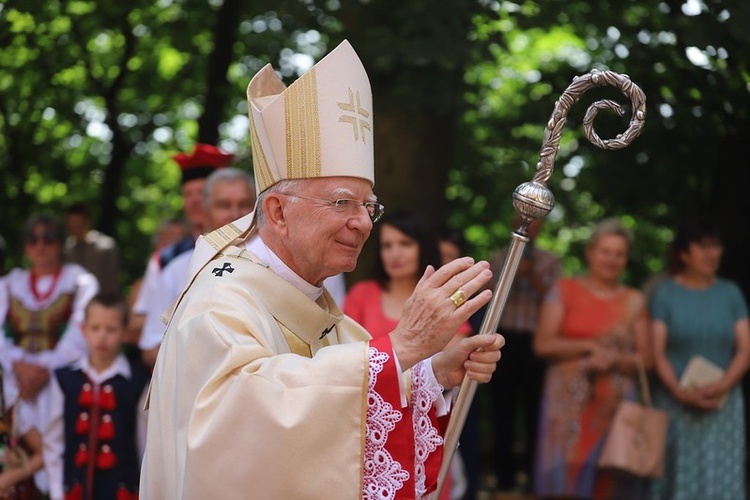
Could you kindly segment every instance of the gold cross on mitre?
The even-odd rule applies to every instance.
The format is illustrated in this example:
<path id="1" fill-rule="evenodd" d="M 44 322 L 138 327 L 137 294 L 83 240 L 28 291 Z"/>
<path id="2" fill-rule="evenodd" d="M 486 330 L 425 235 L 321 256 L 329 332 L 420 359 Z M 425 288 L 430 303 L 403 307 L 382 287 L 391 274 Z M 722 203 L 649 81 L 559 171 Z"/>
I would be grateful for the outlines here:
<path id="1" fill-rule="evenodd" d="M 343 114 L 339 116 L 339 121 L 352 124 L 354 140 L 358 141 L 361 135 L 362 141 L 366 143 L 365 131 L 371 132 L 370 122 L 366 120 L 370 117 L 370 113 L 362 107 L 360 95 L 359 91 L 354 92 L 350 87 L 347 92 L 349 97 L 348 102 L 337 102 L 338 107 L 342 110 L 352 114 Z"/>

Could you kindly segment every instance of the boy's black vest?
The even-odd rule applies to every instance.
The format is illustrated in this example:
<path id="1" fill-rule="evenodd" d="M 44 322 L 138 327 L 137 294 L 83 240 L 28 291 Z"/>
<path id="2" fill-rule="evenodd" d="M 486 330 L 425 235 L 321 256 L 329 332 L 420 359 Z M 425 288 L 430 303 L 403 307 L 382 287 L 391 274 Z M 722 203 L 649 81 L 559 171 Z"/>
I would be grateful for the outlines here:
<path id="1" fill-rule="evenodd" d="M 131 368 L 131 378 L 127 379 L 119 374 L 103 382 L 97 392 L 83 371 L 69 366 L 55 370 L 55 375 L 64 395 L 64 437 L 65 441 L 64 462 L 64 484 L 67 500 L 88 500 L 128 498 L 138 491 L 140 467 L 136 444 L 136 415 L 140 410 L 138 403 L 148 379 L 148 370 L 136 361 L 129 361 Z"/>

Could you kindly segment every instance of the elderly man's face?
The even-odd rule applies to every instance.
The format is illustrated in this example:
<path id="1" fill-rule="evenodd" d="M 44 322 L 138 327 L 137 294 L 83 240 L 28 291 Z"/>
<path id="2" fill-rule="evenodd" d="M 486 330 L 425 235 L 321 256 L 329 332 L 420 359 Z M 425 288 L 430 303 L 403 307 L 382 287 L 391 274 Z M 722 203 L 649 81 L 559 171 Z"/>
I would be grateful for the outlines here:
<path id="1" fill-rule="evenodd" d="M 359 202 L 376 201 L 369 182 L 363 179 L 351 177 L 331 177 L 311 180 L 305 183 L 303 188 L 294 194 L 305 198 L 287 196 L 288 220 L 286 245 L 293 263 L 293 268 L 299 275 L 312 284 L 320 285 L 325 278 L 354 269 L 364 243 L 369 236 L 373 226 L 368 213 L 364 206 L 359 206 L 352 211 L 342 211 L 326 202 L 333 202 L 339 199 L 352 199 Z"/>

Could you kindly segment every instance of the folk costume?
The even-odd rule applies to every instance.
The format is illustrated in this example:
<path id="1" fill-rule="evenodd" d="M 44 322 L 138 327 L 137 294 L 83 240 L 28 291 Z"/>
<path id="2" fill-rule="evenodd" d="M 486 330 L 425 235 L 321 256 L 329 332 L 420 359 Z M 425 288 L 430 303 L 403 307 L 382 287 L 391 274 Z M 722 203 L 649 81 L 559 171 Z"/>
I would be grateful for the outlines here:
<path id="1" fill-rule="evenodd" d="M 191 263 L 191 281 L 175 307 L 159 352 L 152 379 L 147 444 L 141 476 L 140 498 L 215 499 L 245 497 L 272 499 L 418 498 L 435 488 L 442 454 L 442 434 L 448 407 L 427 359 L 402 374 L 388 336 L 372 340 L 364 329 L 342 313 L 327 291 L 304 281 L 282 262 L 256 233 L 253 213 L 198 239 Z M 259 193 L 282 179 L 355 175 L 374 183 L 371 91 L 365 70 L 349 43 L 345 41 L 287 89 L 269 64 L 254 77 L 248 88 L 256 185 Z"/>
<path id="2" fill-rule="evenodd" d="M 50 385 L 50 417 L 44 433 L 45 449 L 45 460 L 50 482 L 50 496 L 52 500 L 116 499 L 121 500 L 136 499 L 139 481 L 140 461 L 136 448 L 137 414 L 143 409 L 138 406 L 149 376 L 145 365 L 121 355 L 105 370 L 99 373 L 93 369 L 86 358 L 55 371 L 55 376 Z"/>
<path id="3" fill-rule="evenodd" d="M 138 343 L 140 349 L 149 350 L 159 347 L 165 330 L 165 326 L 161 318 L 187 284 L 188 278 L 188 265 L 194 249 L 190 248 L 173 259 L 159 274 L 156 280 L 159 285 L 155 288 L 159 292 L 152 295 L 147 305 L 146 319 Z"/>
<path id="4" fill-rule="evenodd" d="M 63 264 L 55 275 L 36 277 L 30 270 L 14 269 L 0 282 L 0 322 L 3 326 L 4 335 L 0 336 L 0 360 L 4 374 L 6 405 L 18 407 L 17 425 L 22 435 L 35 426 L 39 431 L 48 411 L 47 384 L 34 400 L 19 400 L 18 395 L 18 384 L 13 372 L 13 364 L 19 361 L 40 365 L 52 370 L 65 365 L 86 354 L 87 348 L 80 329 L 86 304 L 95 296 L 99 289 L 96 277 L 77 264 Z M 45 473 L 36 473 L 35 481 L 40 490 L 47 491 L 47 479 Z"/>
<path id="5" fill-rule="evenodd" d="M 14 362 L 19 361 L 37 364 L 52 369 L 65 365 L 79 358 L 86 353 L 87 348 L 79 327 L 83 321 L 85 306 L 98 291 L 99 287 L 95 277 L 81 266 L 74 264 L 63 264 L 55 275 L 36 278 L 30 270 L 14 269 L 0 282 L 0 322 L 3 326 L 4 335 L 0 337 L 0 362 L 10 384 L 9 391 L 14 397 L 8 404 L 13 405 L 17 389 L 15 379 L 12 375 Z"/>
<path id="6" fill-rule="evenodd" d="M 25 437 L 28 433 L 40 427 L 39 422 L 34 421 L 37 415 L 29 414 L 29 405 L 15 405 L 11 407 L 6 406 L 6 389 L 2 370 L 0 367 L 0 455 L 3 459 L 0 463 L 0 473 L 8 473 L 17 468 L 27 468 L 30 457 L 36 451 L 27 445 Z M 33 475 L 23 480 L 18 482 L 6 492 L 6 497 L 11 500 L 34 500 L 43 498 L 43 495 L 37 486 Z M 42 478 L 42 486 L 46 485 L 46 478 Z"/>

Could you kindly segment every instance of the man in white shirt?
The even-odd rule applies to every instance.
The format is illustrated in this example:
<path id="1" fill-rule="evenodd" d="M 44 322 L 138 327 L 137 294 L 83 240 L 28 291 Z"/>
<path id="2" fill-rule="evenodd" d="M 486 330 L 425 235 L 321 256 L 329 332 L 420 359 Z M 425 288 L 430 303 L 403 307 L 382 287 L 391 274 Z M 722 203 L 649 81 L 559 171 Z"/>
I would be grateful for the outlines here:
<path id="1" fill-rule="evenodd" d="M 215 171 L 207 177 L 202 191 L 203 211 L 208 231 L 213 231 L 251 212 L 256 199 L 252 176 L 237 168 L 227 167 Z M 185 251 L 167 264 L 158 277 L 157 293 L 152 294 L 138 346 L 142 351 L 144 363 L 152 368 L 166 327 L 161 316 L 166 313 L 188 283 L 188 267 L 193 249 Z"/>
<path id="2" fill-rule="evenodd" d="M 141 286 L 136 299 L 132 307 L 131 328 L 137 331 L 141 329 L 150 304 L 159 292 L 159 276 L 164 268 L 175 258 L 185 251 L 191 251 L 195 243 L 195 239 L 206 230 L 206 222 L 203 207 L 203 189 L 207 177 L 216 170 L 228 166 L 233 161 L 234 155 L 227 153 L 216 147 L 208 144 L 197 143 L 191 153 L 178 153 L 172 157 L 180 168 L 181 180 L 181 193 L 184 205 L 183 210 L 187 222 L 190 227 L 190 234 L 152 255 L 148 262 Z"/>

